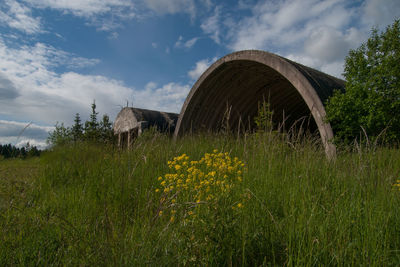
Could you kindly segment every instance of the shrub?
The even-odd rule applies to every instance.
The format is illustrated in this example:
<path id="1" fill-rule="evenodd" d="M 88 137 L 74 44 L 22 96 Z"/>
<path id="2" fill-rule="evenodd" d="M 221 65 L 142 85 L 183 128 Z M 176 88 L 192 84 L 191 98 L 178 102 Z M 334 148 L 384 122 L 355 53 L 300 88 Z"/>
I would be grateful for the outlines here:
<path id="1" fill-rule="evenodd" d="M 349 54 L 346 58 L 344 76 L 346 80 L 345 92 L 338 91 L 326 102 L 327 119 L 332 125 L 335 131 L 335 135 L 338 140 L 348 143 L 360 136 L 366 134 L 372 139 L 376 139 L 384 134 L 387 142 L 398 142 L 400 138 L 400 31 L 400 20 L 396 20 L 393 24 L 387 28 L 385 32 L 379 34 L 376 29 L 372 30 L 372 34 L 368 41 L 355 50 L 350 50 Z"/>

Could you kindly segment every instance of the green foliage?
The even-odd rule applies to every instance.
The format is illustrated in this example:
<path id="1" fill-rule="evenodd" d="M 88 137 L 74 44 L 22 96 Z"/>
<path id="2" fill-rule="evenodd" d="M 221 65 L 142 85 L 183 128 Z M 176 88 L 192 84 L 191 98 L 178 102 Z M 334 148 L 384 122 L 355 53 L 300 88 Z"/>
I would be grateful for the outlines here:
<path id="1" fill-rule="evenodd" d="M 0 266 L 198 266 L 397 266 L 400 260 L 400 192 L 394 184 L 399 183 L 400 149 L 378 148 L 374 151 L 340 154 L 334 163 L 326 160 L 323 149 L 306 140 L 291 147 L 277 135 L 248 135 L 244 138 L 235 138 L 225 135 L 192 135 L 173 141 L 168 136 L 157 133 L 153 138 L 138 138 L 131 150 L 120 151 L 110 146 L 83 142 L 78 146 L 57 147 L 38 158 L 25 161 L 19 160 L 3 161 L 0 165 Z M 246 163 L 247 171 L 243 171 L 243 180 L 231 192 L 231 196 L 224 197 L 210 205 L 202 204 L 196 223 L 184 222 L 185 201 L 172 201 L 177 191 L 168 192 L 168 200 L 160 206 L 160 182 L 157 178 L 171 172 L 167 161 L 185 153 L 192 159 L 200 159 L 214 148 L 233 159 L 237 157 Z M 232 204 L 242 198 L 243 191 L 246 199 L 240 212 L 232 209 Z M 179 206 L 174 220 L 167 216 L 177 202 Z M 160 207 L 165 208 L 163 216 L 159 216 Z"/>
<path id="2" fill-rule="evenodd" d="M 47 138 L 47 143 L 55 145 L 64 145 L 69 143 L 73 140 L 72 138 L 71 129 L 67 127 L 64 126 L 64 123 L 59 124 L 59 122 L 57 122 L 55 126 L 55 130 L 49 133 L 48 140 Z"/>
<path id="3" fill-rule="evenodd" d="M 103 115 L 102 121 L 98 122 L 97 118 L 98 114 L 96 111 L 96 105 L 94 101 L 91 106 L 92 110 L 89 121 L 85 122 L 84 127 L 81 121 L 80 114 L 76 113 L 74 121 L 74 125 L 71 127 L 65 127 L 63 123 L 59 124 L 58 121 L 56 125 L 54 131 L 50 133 L 47 142 L 53 145 L 63 145 L 85 141 L 93 142 L 106 143 L 114 143 L 114 136 L 112 127 L 112 123 L 109 118 L 110 117 L 106 114 Z"/>
<path id="4" fill-rule="evenodd" d="M 40 150 L 35 146 L 30 145 L 29 141 L 25 146 L 19 148 L 13 145 L 9 144 L 1 145 L 0 143 L 0 156 L 5 159 L 12 158 L 20 158 L 24 159 L 30 157 L 40 156 Z"/>
<path id="5" fill-rule="evenodd" d="M 372 30 L 371 36 L 368 41 L 355 50 L 351 50 L 346 58 L 345 69 L 344 75 L 346 79 L 346 92 L 336 91 L 328 101 L 326 107 L 327 115 L 327 119 L 333 126 L 337 138 L 347 143 L 367 134 L 369 138 L 376 140 L 379 135 L 382 141 L 391 142 L 396 142 L 400 141 L 400 33 L 400 21 L 396 20 L 391 26 L 387 27 L 385 32 L 379 33 L 376 29 Z"/>
<path id="6" fill-rule="evenodd" d="M 257 129 L 258 132 L 267 132 L 271 131 L 273 127 L 273 123 L 272 119 L 273 113 L 270 108 L 270 103 L 264 100 L 261 104 L 259 102 L 258 105 L 258 111 L 257 115 L 254 119 Z"/>
<path id="7" fill-rule="evenodd" d="M 74 125 L 73 125 L 71 130 L 72 134 L 72 137 L 74 142 L 78 142 L 78 141 L 83 139 L 83 127 L 81 121 L 80 114 L 78 113 L 76 113 L 74 121 Z"/>
<path id="8" fill-rule="evenodd" d="M 110 120 L 108 115 L 106 114 L 104 114 L 102 120 L 99 125 L 100 138 L 101 142 L 107 143 L 108 142 L 112 142 L 114 135 L 112 126 L 112 122 Z"/>
<path id="9" fill-rule="evenodd" d="M 99 124 L 97 120 L 98 111 L 97 113 L 96 110 L 96 105 L 94 101 L 91 106 L 92 110 L 89 121 L 86 121 L 85 124 L 85 139 L 91 141 L 95 141 L 99 139 L 101 134 L 100 135 L 99 128 Z"/>

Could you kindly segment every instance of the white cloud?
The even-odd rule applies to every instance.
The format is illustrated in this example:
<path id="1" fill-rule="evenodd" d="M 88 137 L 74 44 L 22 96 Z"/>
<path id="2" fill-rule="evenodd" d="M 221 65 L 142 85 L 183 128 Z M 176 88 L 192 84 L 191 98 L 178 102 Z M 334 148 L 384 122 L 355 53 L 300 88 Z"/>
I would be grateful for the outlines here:
<path id="1" fill-rule="evenodd" d="M 220 16 L 221 8 L 222 7 L 218 6 L 214 8 L 214 14 L 206 19 L 205 19 L 201 25 L 201 30 L 202 28 L 203 32 L 209 35 L 211 39 L 212 39 L 218 44 L 220 44 L 220 30 L 221 32 L 220 25 Z"/>
<path id="2" fill-rule="evenodd" d="M 50 131 L 54 130 L 54 127 L 49 127 L 37 125 L 33 123 L 29 122 L 20 122 L 12 121 L 0 120 L 0 144 L 8 144 L 10 143 L 17 146 L 24 146 L 27 142 L 40 148 L 46 148 L 46 140 Z"/>
<path id="3" fill-rule="evenodd" d="M 25 0 L 23 1 L 33 8 L 42 8 L 40 9 L 50 8 L 68 14 L 72 14 L 75 16 L 84 18 L 88 21 L 88 25 L 96 26 L 97 30 L 111 32 L 118 28 L 122 27 L 122 22 L 133 18 L 136 16 L 135 11 L 135 6 L 131 0 L 109 0 L 105 1 L 101 0 Z M 118 36 L 113 32 L 110 38 L 114 38 Z"/>
<path id="4" fill-rule="evenodd" d="M 190 76 L 192 80 L 197 80 L 210 65 L 218 59 L 216 57 L 210 60 L 208 59 L 205 59 L 198 61 L 193 69 L 188 72 L 189 78 Z"/>
<path id="5" fill-rule="evenodd" d="M 133 106 L 141 108 L 151 109 L 163 111 L 174 112 L 179 113 L 183 103 L 187 96 L 190 90 L 190 86 L 177 83 L 171 82 L 167 84 L 160 86 L 153 82 L 150 82 L 146 85 L 145 90 L 136 90 L 133 95 Z"/>
<path id="6" fill-rule="evenodd" d="M 15 121 L 31 121 L 37 124 L 46 125 L 54 125 L 57 121 L 72 125 L 74 113 L 80 113 L 83 121 L 87 119 L 90 112 L 90 104 L 95 100 L 97 105 L 97 109 L 100 114 L 108 114 L 112 121 L 126 101 L 133 102 L 134 106 L 165 111 L 179 112 L 180 108 L 190 89 L 189 85 L 170 83 L 160 86 L 150 82 L 143 90 L 127 87 L 123 82 L 100 75 L 84 75 L 71 70 L 63 73 L 56 73 L 52 69 L 65 63 L 75 68 L 85 66 L 90 66 L 96 63 L 96 60 L 80 58 L 73 55 L 39 43 L 32 46 L 22 46 L 18 48 L 10 48 L 2 40 L 0 35 L 0 85 L 7 90 L 4 94 L 0 94 L 0 117 Z M 7 135 L 0 130 L 0 137 L 10 139 L 13 135 Z M 36 139 L 31 136 L 27 136 L 28 139 Z"/>
<path id="7" fill-rule="evenodd" d="M 158 46 L 158 44 L 154 42 L 151 44 L 153 48 L 157 48 Z"/>
<path id="8" fill-rule="evenodd" d="M 371 26 L 384 26 L 388 25 L 392 23 L 394 19 L 400 19 L 400 2 L 397 0 L 367 0 L 364 4 L 364 10 L 365 14 L 363 17 L 364 22 Z"/>
<path id="9" fill-rule="evenodd" d="M 320 27 L 322 28 L 315 29 L 306 40 L 304 48 L 306 53 L 314 56 L 322 61 L 329 62 L 333 61 L 338 58 L 344 58 L 348 52 L 349 48 L 349 44 L 344 37 L 343 33 L 333 28 L 329 27 Z"/>
<path id="10" fill-rule="evenodd" d="M 196 6 L 194 0 L 144 0 L 145 3 L 148 8 L 154 11 L 158 14 L 167 14 L 186 13 L 190 14 L 193 18 L 196 14 Z"/>
<path id="11" fill-rule="evenodd" d="M 26 6 L 14 0 L 6 0 L 2 6 L 0 3 L 0 23 L 7 25 L 12 28 L 19 30 L 28 34 L 34 34 L 38 33 L 42 31 L 41 26 L 40 18 L 36 18 L 32 17 L 31 10 Z"/>
<path id="12" fill-rule="evenodd" d="M 102 14 L 110 12 L 116 12 L 116 16 L 123 16 L 131 14 L 129 13 L 118 13 L 124 11 L 122 10 L 130 11 L 134 8 L 131 0 L 106 0 L 108 1 L 100 0 L 38 0 L 23 0 L 32 6 L 40 8 L 50 8 L 60 10 L 60 11 L 70 13 L 76 16 L 83 17 L 90 17 L 95 15 Z"/>
<path id="13" fill-rule="evenodd" d="M 264 49 L 268 47 L 274 47 L 281 46 L 285 48 L 297 45 L 303 41 L 319 27 L 331 27 L 337 29 L 345 26 L 349 24 L 352 13 L 352 9 L 345 6 L 346 2 L 339 0 L 327 0 L 323 1 L 309 0 L 293 0 L 295 1 L 269 2 L 261 2 L 253 7 L 251 16 L 245 17 L 228 30 L 229 42 L 228 46 L 233 50 L 254 49 Z"/>
<path id="14" fill-rule="evenodd" d="M 343 71 L 344 59 L 350 49 L 356 48 L 367 39 L 371 27 L 375 22 L 385 26 L 400 16 L 400 2 L 396 0 L 368 0 L 364 3 L 353 3 L 343 0 L 286 0 L 282 1 L 259 1 L 255 4 L 249 4 L 249 2 L 239 1 L 237 8 L 251 13 L 250 15 L 239 17 L 224 6 L 216 6 L 213 15 L 205 19 L 201 25 L 202 31 L 218 44 L 222 44 L 232 51 L 251 49 L 258 49 L 276 53 L 309 66 L 340 76 Z"/>
<path id="15" fill-rule="evenodd" d="M 184 43 L 184 47 L 189 49 L 190 48 L 195 45 L 195 43 L 200 39 L 197 37 L 195 37 L 189 40 Z"/>
<path id="16" fill-rule="evenodd" d="M 189 49 L 194 46 L 196 42 L 200 39 L 199 37 L 195 37 L 189 40 L 185 41 L 184 42 L 184 38 L 181 36 L 180 35 L 174 46 L 177 48 L 184 48 Z"/>

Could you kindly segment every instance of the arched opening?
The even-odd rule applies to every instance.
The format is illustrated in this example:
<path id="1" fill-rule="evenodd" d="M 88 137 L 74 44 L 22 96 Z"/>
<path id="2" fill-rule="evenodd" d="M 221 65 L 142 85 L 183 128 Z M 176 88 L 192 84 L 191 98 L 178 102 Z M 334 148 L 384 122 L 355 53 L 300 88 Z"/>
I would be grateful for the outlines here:
<path id="1" fill-rule="evenodd" d="M 207 69 L 192 88 L 182 108 L 175 131 L 175 136 L 191 131 L 216 130 L 221 126 L 225 114 L 228 110 L 230 126 L 234 129 L 238 127 L 240 122 L 254 127 L 254 118 L 257 114 L 258 103 L 267 100 L 270 104 L 274 114 L 273 120 L 277 123 L 281 122 L 286 118 L 285 124 L 290 125 L 301 118 L 310 118 L 307 125 L 311 131 L 318 129 L 328 157 L 333 157 L 336 151 L 334 145 L 329 141 L 334 137 L 330 124 L 325 122 L 325 110 L 322 102 L 332 94 L 334 89 L 343 89 L 344 81 L 270 53 L 262 51 L 250 50 L 230 54 L 220 59 Z"/>

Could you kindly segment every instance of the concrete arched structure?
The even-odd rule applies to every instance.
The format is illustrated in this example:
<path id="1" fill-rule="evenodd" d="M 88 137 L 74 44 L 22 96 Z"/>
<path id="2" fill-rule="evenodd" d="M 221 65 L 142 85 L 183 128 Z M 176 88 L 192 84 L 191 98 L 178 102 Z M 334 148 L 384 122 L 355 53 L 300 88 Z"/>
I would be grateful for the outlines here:
<path id="1" fill-rule="evenodd" d="M 334 157 L 337 148 L 329 141 L 334 137 L 331 125 L 324 120 L 326 114 L 323 102 L 332 94 L 334 89 L 344 89 L 344 81 L 276 55 L 264 51 L 252 50 L 246 50 L 233 53 L 220 58 L 205 71 L 193 86 L 182 107 L 177 124 L 174 135 L 177 136 L 189 131 L 218 129 L 228 106 L 231 108 L 230 119 L 233 129 L 241 121 L 250 124 L 257 113 L 258 103 L 264 99 L 269 101 L 276 120 L 282 120 L 283 113 L 292 122 L 302 117 L 311 115 L 319 132 L 328 157 Z"/>

